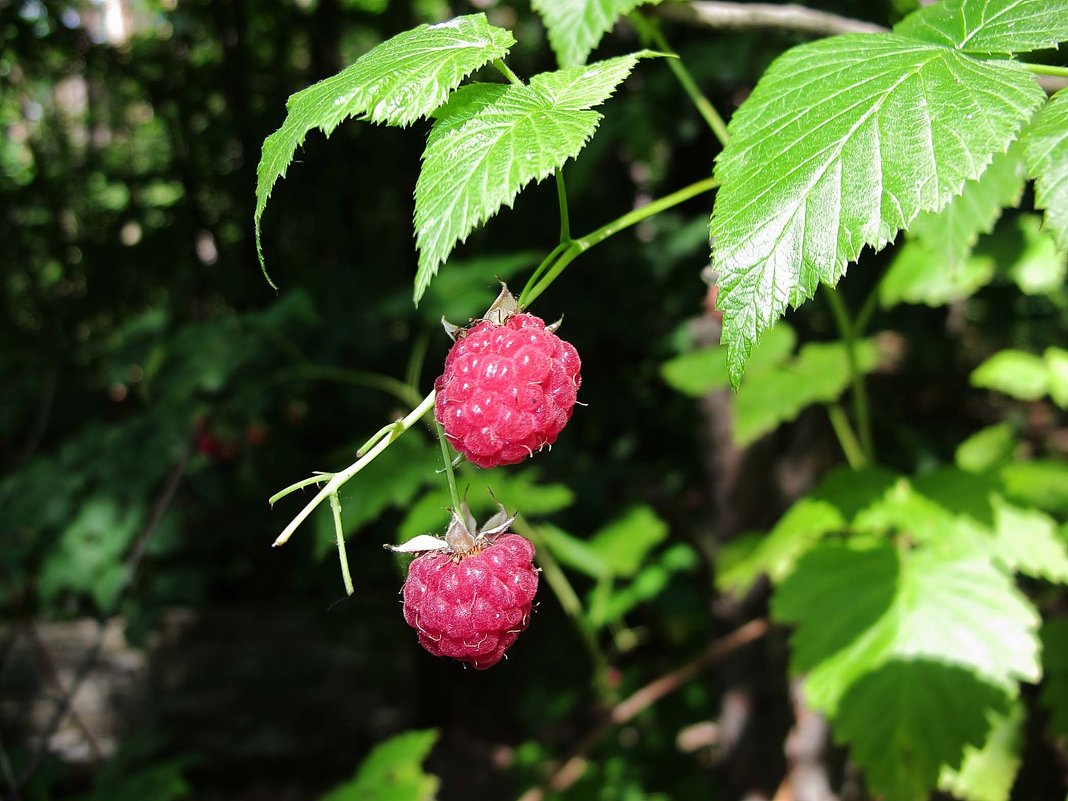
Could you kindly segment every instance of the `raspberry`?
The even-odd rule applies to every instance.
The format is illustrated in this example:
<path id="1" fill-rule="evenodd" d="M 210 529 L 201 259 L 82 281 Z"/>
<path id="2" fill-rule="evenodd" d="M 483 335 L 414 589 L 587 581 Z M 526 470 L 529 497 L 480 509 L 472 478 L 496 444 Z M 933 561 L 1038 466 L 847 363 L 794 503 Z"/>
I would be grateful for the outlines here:
<path id="1" fill-rule="evenodd" d="M 537 571 L 532 562 L 534 553 L 532 543 L 510 532 L 492 538 L 486 547 L 474 550 L 465 555 L 439 551 L 424 554 L 412 561 L 402 592 L 405 621 L 417 631 L 420 644 L 431 654 L 462 660 L 481 670 L 496 665 L 528 624 L 532 605 L 538 584 Z"/>
<path id="2" fill-rule="evenodd" d="M 436 380 L 436 417 L 455 449 L 476 466 L 485 468 L 517 463 L 555 441 L 571 416 L 581 382 L 580 359 L 573 345 L 559 338 L 543 320 L 531 314 L 519 313 L 505 317 L 502 323 L 485 318 L 459 334 L 446 359 L 443 374 Z"/>

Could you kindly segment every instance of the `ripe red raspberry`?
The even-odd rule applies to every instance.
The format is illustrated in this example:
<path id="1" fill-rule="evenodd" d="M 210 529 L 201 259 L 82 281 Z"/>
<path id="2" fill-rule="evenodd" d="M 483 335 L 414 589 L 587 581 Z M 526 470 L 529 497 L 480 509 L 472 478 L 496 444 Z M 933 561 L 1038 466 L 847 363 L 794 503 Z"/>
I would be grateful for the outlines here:
<path id="1" fill-rule="evenodd" d="M 433 655 L 449 657 L 468 662 L 476 669 L 486 669 L 496 664 L 528 624 L 533 600 L 538 586 L 538 573 L 532 562 L 534 553 L 533 545 L 521 536 L 506 533 L 492 539 L 488 546 L 465 555 L 439 551 L 423 554 L 412 562 L 402 591 L 405 621 L 417 631 L 420 644 Z"/>
<path id="2" fill-rule="evenodd" d="M 474 464 L 485 468 L 518 463 L 546 445 L 552 444 L 571 417 L 581 382 L 580 359 L 573 345 L 561 339 L 537 316 L 520 312 L 507 317 L 502 324 L 486 318 L 459 334 L 446 359 L 443 373 L 434 384 L 437 393 L 435 414 L 454 448 Z"/>

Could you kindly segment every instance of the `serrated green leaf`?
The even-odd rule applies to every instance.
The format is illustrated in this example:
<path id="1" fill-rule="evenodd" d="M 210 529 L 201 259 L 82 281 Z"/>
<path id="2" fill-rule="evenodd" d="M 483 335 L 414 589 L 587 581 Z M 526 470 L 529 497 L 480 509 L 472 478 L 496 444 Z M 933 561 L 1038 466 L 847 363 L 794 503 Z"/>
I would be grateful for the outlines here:
<path id="1" fill-rule="evenodd" d="M 650 551 L 666 539 L 669 531 L 667 524 L 648 506 L 636 506 L 627 510 L 593 535 L 589 543 L 591 548 L 600 555 L 614 575 L 621 577 L 632 577 L 637 573 Z"/>
<path id="2" fill-rule="evenodd" d="M 970 376 L 970 382 L 975 387 L 991 389 L 1004 393 L 1018 399 L 1031 401 L 1039 399 L 1047 394 L 1049 386 L 1046 364 L 1042 358 L 1024 351 L 1012 349 L 1001 350 L 977 367 Z"/>
<path id="3" fill-rule="evenodd" d="M 909 235 L 926 249 L 934 259 L 933 270 L 950 275 L 949 281 L 954 281 L 955 273 L 964 268 L 965 261 L 981 234 L 990 232 L 1005 206 L 1015 206 L 1019 203 L 1025 184 L 1024 166 L 1020 147 L 1013 145 L 1004 153 L 996 155 L 979 179 L 966 182 L 961 193 L 938 212 L 926 212 L 919 215 L 909 228 Z"/>
<path id="4" fill-rule="evenodd" d="M 532 7 L 540 15 L 547 30 L 550 44 L 561 67 L 582 65 L 601 39 L 614 25 L 619 18 L 641 5 L 657 3 L 661 0 L 532 0 Z"/>
<path id="5" fill-rule="evenodd" d="M 453 248 L 504 205 L 510 206 L 517 195 L 529 182 L 543 180 L 580 152 L 595 131 L 602 116 L 591 109 L 608 99 L 641 57 L 652 54 L 640 52 L 588 65 L 535 75 L 528 85 L 511 85 L 492 102 L 483 103 L 488 97 L 470 95 L 459 110 L 437 122 L 445 127 L 431 136 L 423 156 L 423 164 L 415 191 L 415 230 L 419 261 L 414 293 L 416 304 Z M 464 118 L 457 124 L 457 113 Z"/>
<path id="6" fill-rule="evenodd" d="M 980 473 L 995 469 L 1013 461 L 1017 440 L 1014 426 L 1006 421 L 982 429 L 961 443 L 956 450 L 955 460 L 958 467 L 968 472 Z"/>
<path id="7" fill-rule="evenodd" d="M 1068 250 L 1068 89 L 1061 89 L 1042 108 L 1022 138 L 1025 160 L 1030 176 L 1036 183 L 1036 205 L 1046 210 L 1045 218 L 1047 227 L 1053 234 L 1062 250 Z M 1063 19 L 1068 19 L 1068 9 L 1062 12 Z"/>
<path id="8" fill-rule="evenodd" d="M 1011 242 L 1001 243 L 1000 251 L 1007 247 L 1011 248 L 1005 255 L 1005 270 L 1024 294 L 1049 294 L 1059 291 L 1063 286 L 1068 275 L 1068 256 L 1058 245 L 1048 228 L 1043 228 L 1041 218 L 1032 214 L 1018 215 L 1014 222 L 1014 236 Z"/>
<path id="9" fill-rule="evenodd" d="M 748 445 L 785 422 L 795 419 L 800 412 L 813 403 L 834 401 L 845 391 L 851 380 L 847 348 L 843 342 L 809 343 L 802 347 L 795 359 L 773 369 L 764 369 L 750 376 L 739 387 L 733 402 L 734 419 L 733 438 L 738 445 Z M 869 374 L 879 363 L 879 354 L 872 340 L 861 340 L 855 344 L 858 370 Z"/>
<path id="10" fill-rule="evenodd" d="M 1051 712 L 1051 727 L 1055 736 L 1063 738 L 1068 736 L 1068 621 L 1063 618 L 1055 618 L 1046 621 L 1042 627 L 1041 636 L 1043 652 L 1044 681 L 1041 696 L 1042 703 Z"/>
<path id="11" fill-rule="evenodd" d="M 376 123 L 406 126 L 427 115 L 442 105 L 463 79 L 479 68 L 505 55 L 515 41 L 509 32 L 489 24 L 484 14 L 478 13 L 435 25 L 424 25 L 397 35 L 375 47 L 341 72 L 291 96 L 287 102 L 287 115 L 282 127 L 265 139 L 257 172 L 255 223 L 257 250 L 263 266 L 260 221 L 275 183 L 285 175 L 297 149 L 311 130 L 318 127 L 328 137 L 342 121 L 352 117 L 360 117 Z"/>
<path id="12" fill-rule="evenodd" d="M 936 786 L 943 768 L 958 769 L 969 746 L 982 746 L 990 731 L 989 715 L 1006 712 L 1009 702 L 1004 689 L 991 685 L 965 669 L 925 659 L 889 661 L 861 678 L 843 698 L 839 718 L 832 724 L 837 738 L 849 744 L 853 760 L 863 768 L 869 789 L 886 801 L 925 801 Z"/>
<path id="13" fill-rule="evenodd" d="M 947 0 L 917 11 L 895 26 L 893 32 L 977 54 L 1003 54 L 1025 52 L 1054 47 L 1060 42 L 1068 40 L 1068 7 L 1063 0 Z"/>
<path id="14" fill-rule="evenodd" d="M 872 504 L 877 503 L 898 480 L 894 474 L 880 468 L 847 469 L 842 467 L 831 472 L 805 497 L 796 502 L 776 524 L 768 534 L 757 542 L 731 543 L 717 561 L 716 582 L 719 590 L 739 596 L 746 593 L 760 575 L 767 574 L 774 583 L 780 583 L 792 572 L 798 560 L 828 534 L 844 531 L 852 520 Z"/>
<path id="15" fill-rule="evenodd" d="M 720 275 L 720 301 L 732 380 L 738 381 L 754 342 L 787 309 L 811 297 L 821 281 L 834 285 L 866 245 L 879 250 L 921 212 L 939 210 L 971 180 L 979 178 L 995 154 L 1004 152 L 1045 96 L 1031 75 L 1014 62 L 980 62 L 958 51 L 890 34 L 854 34 L 834 37 L 791 49 L 774 63 L 730 122 L 730 142 L 717 159 L 716 174 L 722 183 L 712 216 L 713 262 Z"/>
<path id="16" fill-rule="evenodd" d="M 995 554 L 1004 565 L 1017 572 L 1056 583 L 1068 583 L 1068 549 L 1058 534 L 1055 521 L 1046 514 L 1038 510 L 1017 507 L 995 496 L 993 503 L 995 514 Z"/>
<path id="17" fill-rule="evenodd" d="M 438 740 L 438 730 L 410 730 L 395 736 L 376 746 L 362 763 L 353 779 L 337 787 L 322 797 L 320 801 L 435 801 L 440 779 L 423 771 L 422 764 Z"/>
<path id="18" fill-rule="evenodd" d="M 1062 514 L 1068 512 L 1068 463 L 1043 460 L 1007 464 L 1000 472 L 1000 476 L 1006 497 L 1023 505 L 1035 507 L 1044 511 Z"/>
<path id="19" fill-rule="evenodd" d="M 462 86 L 455 90 L 444 105 L 433 112 L 432 116 L 434 123 L 427 139 L 427 147 L 444 135 L 454 132 L 480 112 L 500 100 L 501 96 L 508 91 L 509 85 L 501 83 L 476 83 Z"/>
<path id="20" fill-rule="evenodd" d="M 792 670 L 808 674 L 803 688 L 811 707 L 834 716 L 843 696 L 858 679 L 894 659 L 928 659 L 963 668 L 985 681 L 1014 693 L 1017 680 L 1037 681 L 1040 675 L 1037 637 L 1038 615 L 1007 574 L 985 557 L 959 548 L 918 547 L 905 552 L 884 541 L 873 544 L 860 541 L 822 543 L 805 555 L 772 597 L 772 614 L 779 621 L 798 624 L 793 636 Z"/>
<path id="21" fill-rule="evenodd" d="M 910 241 L 898 250 L 886 274 L 878 286 L 880 305 L 886 309 L 902 303 L 921 304 L 933 307 L 942 306 L 952 301 L 967 298 L 992 280 L 996 272 L 996 265 L 993 259 L 986 255 L 975 254 L 965 258 L 956 269 L 946 269 L 936 254 L 919 241 Z"/>
<path id="22" fill-rule="evenodd" d="M 1020 754 L 1022 744 L 1023 724 L 1026 718 L 1026 710 L 1020 699 L 1014 699 L 1010 704 L 1007 711 L 988 711 L 987 716 L 990 728 L 986 741 L 980 748 L 970 744 L 964 748 L 964 759 L 959 769 L 942 768 L 938 781 L 938 788 L 964 801 L 1008 801 L 1018 772 L 1021 759 Z"/>

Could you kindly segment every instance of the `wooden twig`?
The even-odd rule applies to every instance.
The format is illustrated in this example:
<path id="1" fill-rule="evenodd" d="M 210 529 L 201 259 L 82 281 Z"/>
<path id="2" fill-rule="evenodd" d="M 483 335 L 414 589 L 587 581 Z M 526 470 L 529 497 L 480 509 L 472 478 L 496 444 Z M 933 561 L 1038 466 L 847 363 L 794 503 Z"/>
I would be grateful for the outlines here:
<path id="1" fill-rule="evenodd" d="M 528 789 L 518 801 L 543 801 L 546 791 L 563 792 L 583 776 L 587 757 L 606 734 L 615 728 L 625 724 L 666 696 L 681 688 L 702 670 L 720 661 L 740 648 L 762 637 L 770 628 L 769 620 L 763 618 L 748 622 L 727 635 L 713 642 L 705 651 L 685 664 L 647 684 L 611 708 L 601 722 L 582 739 L 567 759 L 555 765 L 545 783 Z"/>
<path id="2" fill-rule="evenodd" d="M 665 3 L 657 8 L 657 12 L 665 18 L 713 28 L 744 29 L 776 28 L 824 36 L 848 33 L 865 33 L 886 32 L 886 28 L 877 24 L 792 4 L 717 2 L 713 0 L 692 0 L 692 2 L 679 2 Z"/>

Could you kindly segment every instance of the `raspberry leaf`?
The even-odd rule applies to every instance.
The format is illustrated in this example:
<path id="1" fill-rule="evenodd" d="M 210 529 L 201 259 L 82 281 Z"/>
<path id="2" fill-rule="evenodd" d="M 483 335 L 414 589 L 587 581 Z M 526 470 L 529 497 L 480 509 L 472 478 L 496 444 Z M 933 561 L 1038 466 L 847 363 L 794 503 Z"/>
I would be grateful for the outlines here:
<path id="1" fill-rule="evenodd" d="M 942 768 L 938 782 L 938 788 L 966 801 L 1008 801 L 1019 769 L 1023 724 L 1026 718 L 1026 711 L 1020 699 L 1014 699 L 1006 711 L 989 710 L 987 714 L 990 730 L 985 743 L 980 747 L 968 744 L 964 750 L 964 759 L 959 769 Z"/>
<path id="2" fill-rule="evenodd" d="M 429 138 L 415 192 L 415 235 L 420 257 L 413 298 L 417 304 L 440 266 L 456 245 L 505 205 L 511 205 L 519 191 L 532 181 L 541 181 L 577 155 L 594 133 L 603 115 L 591 109 L 603 103 L 629 74 L 639 58 L 654 54 L 644 51 L 590 65 L 535 75 L 527 85 L 512 85 L 499 92 L 472 90 L 437 120 Z"/>
<path id="3" fill-rule="evenodd" d="M 833 726 L 838 738 L 851 746 L 850 756 L 865 772 L 867 783 L 872 793 L 887 801 L 921 801 L 938 785 L 940 774 L 960 769 L 966 754 L 986 743 L 990 729 L 990 718 L 1008 711 L 1009 700 L 1004 690 L 959 667 L 928 659 L 898 659 L 889 662 L 861 678 L 845 695 L 840 716 Z"/>
<path id="4" fill-rule="evenodd" d="M 357 117 L 376 123 L 406 126 L 428 115 L 444 103 L 453 89 L 474 70 L 504 56 L 515 41 L 509 32 L 489 24 L 483 13 L 459 17 L 436 25 L 423 25 L 400 34 L 378 45 L 341 72 L 291 96 L 287 102 L 287 115 L 282 127 L 265 139 L 257 172 L 255 223 L 259 261 L 264 264 L 260 232 L 261 218 L 274 185 L 282 177 L 308 132 L 317 127 L 328 137 L 346 118 Z"/>
<path id="5" fill-rule="evenodd" d="M 601 39 L 613 26 L 619 18 L 641 5 L 658 3 L 660 0 L 533 0 L 532 6 L 541 17 L 547 30 L 549 41 L 561 67 L 582 65 Z"/>
<path id="6" fill-rule="evenodd" d="M 1023 137 L 1024 155 L 1029 174 L 1035 180 L 1037 205 L 1046 210 L 1045 218 L 1047 227 L 1053 234 L 1062 250 L 1068 249 L 1068 88 L 1058 92 L 1044 105 Z M 1068 21 L 1068 9 L 1063 14 Z"/>
<path id="7" fill-rule="evenodd" d="M 952 276 L 961 270 L 965 259 L 976 243 L 980 234 L 991 232 L 1004 206 L 1014 206 L 1018 204 L 1024 188 L 1024 168 L 1020 148 L 1014 146 L 1004 153 L 996 155 L 990 165 L 978 180 L 967 181 L 960 194 L 937 213 L 927 212 L 920 214 L 909 229 L 910 237 L 923 245 L 933 258 L 928 272 Z"/>
<path id="8" fill-rule="evenodd" d="M 806 554 L 772 598 L 772 614 L 779 621 L 798 624 L 793 639 L 792 669 L 807 674 L 804 690 L 808 704 L 832 717 L 848 707 L 841 699 L 860 679 L 894 660 L 930 660 L 957 667 L 1006 692 L 1015 693 L 1018 680 L 1037 681 L 1041 674 L 1036 633 L 1039 617 L 1032 605 L 1016 588 L 1011 577 L 987 557 L 947 543 L 902 550 L 885 541 L 824 542 Z"/>
<path id="9" fill-rule="evenodd" d="M 879 250 L 923 211 L 936 211 L 964 189 L 965 182 L 979 178 L 995 155 L 1005 151 L 1045 96 L 1028 71 L 1011 61 L 981 62 L 957 50 L 892 34 L 852 34 L 794 47 L 772 65 L 730 123 L 731 141 L 717 159 L 716 174 L 722 183 L 710 226 L 714 246 L 713 265 L 720 277 L 719 307 L 724 311 L 724 338 L 732 384 L 737 384 L 753 346 L 786 310 L 811 297 L 821 282 L 834 285 L 866 245 Z"/>
<path id="10" fill-rule="evenodd" d="M 1045 361 L 1039 356 L 1018 349 L 1005 349 L 993 355 L 973 371 L 970 377 L 971 384 L 976 387 L 991 389 L 1007 394 L 1017 399 L 1031 401 L 1040 399 L 1047 394 L 1049 387 L 1049 379 Z"/>
<path id="11" fill-rule="evenodd" d="M 894 32 L 925 41 L 958 49 L 968 53 L 991 54 L 1019 53 L 1054 47 L 1059 43 L 1068 40 L 1068 5 L 1062 0 L 950 0 L 928 6 L 910 15 L 894 28 Z"/>
<path id="12" fill-rule="evenodd" d="M 438 740 L 439 732 L 435 729 L 405 731 L 377 745 L 361 764 L 354 778 L 338 786 L 322 797 L 321 801 L 430 801 L 436 798 L 440 783 L 438 777 L 424 772 L 422 764 Z"/>

